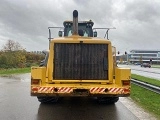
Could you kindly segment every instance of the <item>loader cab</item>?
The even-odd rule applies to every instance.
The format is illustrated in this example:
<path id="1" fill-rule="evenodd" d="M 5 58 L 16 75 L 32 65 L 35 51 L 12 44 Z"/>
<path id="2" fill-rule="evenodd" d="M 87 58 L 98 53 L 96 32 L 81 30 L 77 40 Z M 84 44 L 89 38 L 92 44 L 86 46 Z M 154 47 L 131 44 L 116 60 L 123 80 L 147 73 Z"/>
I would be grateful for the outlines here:
<path id="1" fill-rule="evenodd" d="M 91 20 L 89 21 L 78 22 L 78 32 L 80 36 L 87 37 L 93 37 L 94 36 L 92 27 L 93 27 L 94 24 Z M 73 26 L 73 22 L 71 21 L 64 21 L 63 26 L 64 24 L 64 36 L 71 36 L 72 34 Z M 59 37 L 61 35 L 62 36 L 60 31 L 59 33 Z"/>

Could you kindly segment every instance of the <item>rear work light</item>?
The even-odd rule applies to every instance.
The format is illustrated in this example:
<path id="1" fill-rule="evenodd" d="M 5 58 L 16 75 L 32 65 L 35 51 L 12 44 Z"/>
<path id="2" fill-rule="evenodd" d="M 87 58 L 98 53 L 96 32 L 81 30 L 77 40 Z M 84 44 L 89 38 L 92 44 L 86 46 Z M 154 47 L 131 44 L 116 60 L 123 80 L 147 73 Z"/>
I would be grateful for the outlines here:
<path id="1" fill-rule="evenodd" d="M 125 86 L 130 85 L 130 80 L 123 80 L 122 82 L 122 86 L 123 85 Z"/>
<path id="2" fill-rule="evenodd" d="M 39 81 L 41 80 L 37 79 L 32 79 L 31 82 L 31 84 L 39 84 Z"/>

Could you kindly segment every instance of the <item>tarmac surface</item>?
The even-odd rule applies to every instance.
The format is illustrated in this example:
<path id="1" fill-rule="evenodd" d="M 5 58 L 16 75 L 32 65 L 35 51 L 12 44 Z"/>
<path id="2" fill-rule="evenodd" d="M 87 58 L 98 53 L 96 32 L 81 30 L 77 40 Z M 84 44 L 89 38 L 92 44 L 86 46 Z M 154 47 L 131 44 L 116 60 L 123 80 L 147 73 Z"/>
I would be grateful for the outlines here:
<path id="1" fill-rule="evenodd" d="M 99 104 L 92 99 L 84 98 L 64 98 L 59 102 L 55 104 L 43 104 L 39 103 L 36 97 L 31 97 L 30 94 L 30 75 L 29 73 L 27 74 L 16 75 L 9 77 L 0 77 L 0 120 L 138 120 L 142 118 L 143 119 L 147 120 L 155 119 L 150 116 L 151 115 L 147 116 L 144 110 L 142 113 L 142 109 L 140 109 L 141 113 L 138 117 L 136 113 L 138 111 L 137 110 L 133 102 L 131 103 L 125 98 L 120 99 L 118 102 L 113 105 L 111 105 Z"/>
<path id="2" fill-rule="evenodd" d="M 131 68 L 131 72 L 134 74 L 135 74 L 147 77 L 152 78 L 159 80 L 160 80 L 160 68 L 154 68 L 150 67 L 152 68 L 145 67 L 147 68 L 142 67 L 139 65 L 117 65 L 120 67 L 127 67 Z"/>

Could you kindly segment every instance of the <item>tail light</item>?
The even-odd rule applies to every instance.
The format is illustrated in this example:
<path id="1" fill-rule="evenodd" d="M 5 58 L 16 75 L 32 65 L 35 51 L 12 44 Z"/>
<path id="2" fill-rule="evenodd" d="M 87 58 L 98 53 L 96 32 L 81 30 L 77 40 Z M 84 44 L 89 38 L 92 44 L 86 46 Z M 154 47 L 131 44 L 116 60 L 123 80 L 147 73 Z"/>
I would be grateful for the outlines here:
<path id="1" fill-rule="evenodd" d="M 33 86 L 32 91 L 38 91 L 38 88 L 34 87 Z"/>
<path id="2" fill-rule="evenodd" d="M 40 83 L 40 80 L 38 79 L 32 79 L 31 81 L 31 85 L 32 84 L 36 85 Z"/>
<path id="3" fill-rule="evenodd" d="M 123 82 L 122 80 L 122 85 L 127 86 L 128 85 L 129 87 L 130 83 L 130 80 L 124 80 Z"/>
<path id="4" fill-rule="evenodd" d="M 129 88 L 125 88 L 123 89 L 125 93 L 130 93 L 130 89 Z"/>

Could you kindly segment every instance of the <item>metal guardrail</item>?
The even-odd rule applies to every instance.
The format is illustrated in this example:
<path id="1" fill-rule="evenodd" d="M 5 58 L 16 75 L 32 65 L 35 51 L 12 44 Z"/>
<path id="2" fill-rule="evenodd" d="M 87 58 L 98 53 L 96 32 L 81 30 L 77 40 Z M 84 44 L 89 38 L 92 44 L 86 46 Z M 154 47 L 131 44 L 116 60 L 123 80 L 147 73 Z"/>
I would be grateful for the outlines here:
<path id="1" fill-rule="evenodd" d="M 142 87 L 152 91 L 156 93 L 160 94 L 160 87 L 152 85 L 148 83 L 137 80 L 133 79 L 131 79 L 131 83 L 135 84 Z"/>

